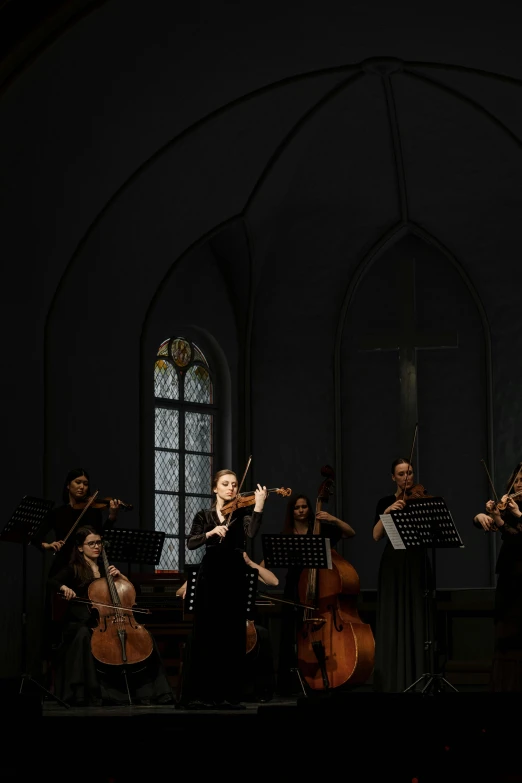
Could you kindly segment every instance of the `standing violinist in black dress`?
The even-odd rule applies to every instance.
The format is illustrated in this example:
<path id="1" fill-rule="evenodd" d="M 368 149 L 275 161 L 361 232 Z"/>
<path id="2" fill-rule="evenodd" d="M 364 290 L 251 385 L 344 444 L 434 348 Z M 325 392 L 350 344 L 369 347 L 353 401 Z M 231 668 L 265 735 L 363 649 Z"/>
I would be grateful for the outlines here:
<path id="1" fill-rule="evenodd" d="M 198 511 L 194 519 L 187 544 L 190 550 L 205 546 L 205 553 L 199 569 L 196 586 L 193 634 L 189 661 L 190 681 L 187 687 L 191 698 L 190 708 L 220 707 L 227 708 L 245 708 L 241 703 L 244 684 L 246 611 L 246 572 L 244 556 L 246 537 L 253 538 L 259 533 L 267 491 L 265 486 L 256 485 L 254 509 L 239 508 L 228 518 L 221 511 L 222 507 L 236 497 L 238 490 L 237 475 L 231 470 L 220 470 L 214 477 L 212 484 L 215 501 L 211 508 Z"/>
<path id="2" fill-rule="evenodd" d="M 431 573 L 425 548 L 394 549 L 388 538 L 380 516 L 402 508 L 406 505 L 405 492 L 414 485 L 413 467 L 406 458 L 398 458 L 391 465 L 391 478 L 397 488 L 394 493 L 383 497 L 377 502 L 373 526 L 373 538 L 375 542 L 386 541 L 379 568 L 378 581 L 374 683 L 374 690 L 386 692 L 402 692 L 428 670 L 425 650 L 426 632 L 426 585 Z"/>
<path id="3" fill-rule="evenodd" d="M 490 499 L 486 504 L 486 511 L 478 514 L 474 518 L 475 525 L 480 526 L 487 532 L 501 532 L 502 543 L 496 565 L 496 571 L 498 578 L 495 593 L 494 628 L 495 644 L 490 683 L 490 690 L 497 692 L 522 692 L 522 461 L 515 466 L 506 486 L 506 492 L 498 503 Z"/>

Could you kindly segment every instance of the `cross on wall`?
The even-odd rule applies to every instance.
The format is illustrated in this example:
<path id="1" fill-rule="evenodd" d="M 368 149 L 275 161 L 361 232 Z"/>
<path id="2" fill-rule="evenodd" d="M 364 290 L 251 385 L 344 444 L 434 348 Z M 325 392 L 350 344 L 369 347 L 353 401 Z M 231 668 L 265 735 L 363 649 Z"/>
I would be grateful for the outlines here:
<path id="1" fill-rule="evenodd" d="M 409 454 L 413 434 L 418 418 L 417 358 L 417 350 L 458 349 L 458 333 L 454 331 L 428 331 L 418 329 L 416 321 L 415 258 L 405 258 L 399 263 L 397 287 L 399 302 L 400 323 L 398 329 L 392 329 L 360 339 L 359 351 L 397 351 L 399 363 L 400 403 L 400 448 Z"/>

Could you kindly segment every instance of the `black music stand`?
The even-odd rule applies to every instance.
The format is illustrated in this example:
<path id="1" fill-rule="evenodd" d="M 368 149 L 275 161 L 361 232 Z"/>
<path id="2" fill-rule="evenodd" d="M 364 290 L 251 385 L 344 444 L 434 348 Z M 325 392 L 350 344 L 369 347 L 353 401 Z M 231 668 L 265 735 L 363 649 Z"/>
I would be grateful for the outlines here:
<path id="1" fill-rule="evenodd" d="M 296 567 L 326 569 L 332 569 L 331 546 L 330 539 L 317 535 L 271 534 L 261 534 L 264 564 L 268 568 L 281 568 Z M 325 655 L 323 646 L 321 642 L 313 642 L 312 645 L 322 672 L 324 682 L 328 684 L 328 678 L 325 666 Z M 299 668 L 295 666 L 290 670 L 297 676 L 304 698 L 309 699 L 310 695 L 307 691 Z M 325 688 L 325 693 L 330 694 L 329 686 Z M 292 603 L 284 601 L 282 603 Z"/>
<path id="2" fill-rule="evenodd" d="M 330 539 L 317 535 L 271 534 L 261 534 L 264 564 L 268 568 L 286 568 L 292 566 L 307 568 L 332 568 Z"/>
<path id="3" fill-rule="evenodd" d="M 111 560 L 119 562 L 126 562 L 129 572 L 131 563 L 154 565 L 159 564 L 166 533 L 161 531 L 112 528 L 104 532 L 104 545 Z"/>
<path id="4" fill-rule="evenodd" d="M 26 671 L 27 667 L 27 547 L 54 505 L 54 501 L 25 495 L 0 533 L 0 540 L 21 544 L 22 548 L 22 599 L 21 636 L 22 644 L 21 655 L 22 671 L 19 695 L 23 693 L 24 683 L 29 682 L 35 684 L 41 691 L 68 709 L 69 705 L 43 686 Z"/>
<path id="5" fill-rule="evenodd" d="M 184 600 L 184 604 L 183 619 L 192 619 L 194 615 L 196 606 L 195 600 L 196 594 L 197 576 L 200 565 L 186 566 L 187 580 L 187 588 Z M 246 580 L 245 603 L 246 619 L 253 619 L 256 599 L 256 594 L 258 575 L 258 571 L 245 564 L 245 576 Z"/>
<path id="6" fill-rule="evenodd" d="M 197 578 L 200 564 L 186 566 L 185 571 L 187 578 L 187 587 L 183 603 L 183 620 L 193 620 L 195 615 L 196 607 L 196 596 Z M 254 614 L 256 598 L 256 592 L 258 577 L 258 571 L 245 564 L 245 616 L 247 620 L 254 618 Z M 183 693 L 185 674 L 185 669 L 189 656 L 187 644 L 183 644 L 182 649 L 183 649 L 176 697 L 176 707 L 182 707 L 184 698 Z M 188 645 L 191 643 L 189 638 Z"/>
<path id="7" fill-rule="evenodd" d="M 436 549 L 441 548 L 465 548 L 462 540 L 444 500 L 441 496 L 429 498 L 416 498 L 409 500 L 403 509 L 394 511 L 380 517 L 394 549 L 422 548 L 425 552 L 425 572 L 426 576 L 425 595 L 426 600 L 425 619 L 426 636 L 425 647 L 429 654 L 429 671 L 423 674 L 414 682 L 405 689 L 404 693 L 414 691 L 418 684 L 423 683 L 422 693 L 439 693 L 444 691 L 444 687 L 448 687 L 455 692 L 459 691 L 439 672 L 435 672 L 435 654 L 438 650 L 436 638 Z M 428 575 L 428 549 L 431 549 L 431 560 L 432 570 L 430 590 Z"/>

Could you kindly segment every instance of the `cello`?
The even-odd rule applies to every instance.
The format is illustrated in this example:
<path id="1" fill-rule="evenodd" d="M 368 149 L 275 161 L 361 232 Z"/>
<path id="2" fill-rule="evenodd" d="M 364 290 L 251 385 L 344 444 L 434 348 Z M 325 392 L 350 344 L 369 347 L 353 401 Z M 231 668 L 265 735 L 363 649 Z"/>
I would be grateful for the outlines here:
<path id="1" fill-rule="evenodd" d="M 359 577 L 354 567 L 332 549 L 332 569 L 304 568 L 300 576 L 298 589 L 300 604 L 313 605 L 314 609 L 305 609 L 302 625 L 297 634 L 297 656 L 298 668 L 310 688 L 315 691 L 329 691 L 344 685 L 365 683 L 374 669 L 375 643 L 370 625 L 362 621 L 357 610 L 357 601 L 360 590 Z M 316 516 L 334 489 L 334 470 L 329 466 L 324 466 L 321 471 L 323 479 L 318 492 L 313 534 L 320 535 L 322 525 Z"/>
<path id="2" fill-rule="evenodd" d="M 153 650 L 153 640 L 148 630 L 136 622 L 132 609 L 136 603 L 136 591 L 131 582 L 126 580 L 114 580 L 109 571 L 109 562 L 103 544 L 101 552 L 106 575 L 91 582 L 88 589 L 88 597 L 98 612 L 99 618 L 91 637 L 91 652 L 99 662 L 109 665 L 129 665 L 142 662 L 150 656 Z"/>

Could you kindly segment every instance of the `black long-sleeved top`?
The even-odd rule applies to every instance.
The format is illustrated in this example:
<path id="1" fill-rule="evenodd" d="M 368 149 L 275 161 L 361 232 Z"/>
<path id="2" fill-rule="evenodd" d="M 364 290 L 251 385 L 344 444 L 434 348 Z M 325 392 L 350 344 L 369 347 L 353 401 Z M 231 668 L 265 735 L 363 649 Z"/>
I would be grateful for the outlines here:
<path id="1" fill-rule="evenodd" d="M 208 548 L 218 545 L 225 546 L 227 550 L 232 549 L 245 550 L 246 538 L 253 538 L 258 534 L 262 521 L 262 512 L 250 511 L 244 508 L 233 513 L 226 536 L 222 538 L 218 536 L 205 537 L 207 532 L 222 524 L 215 509 L 199 510 L 194 518 L 187 544 L 188 549 L 196 549 L 204 545 Z"/>

